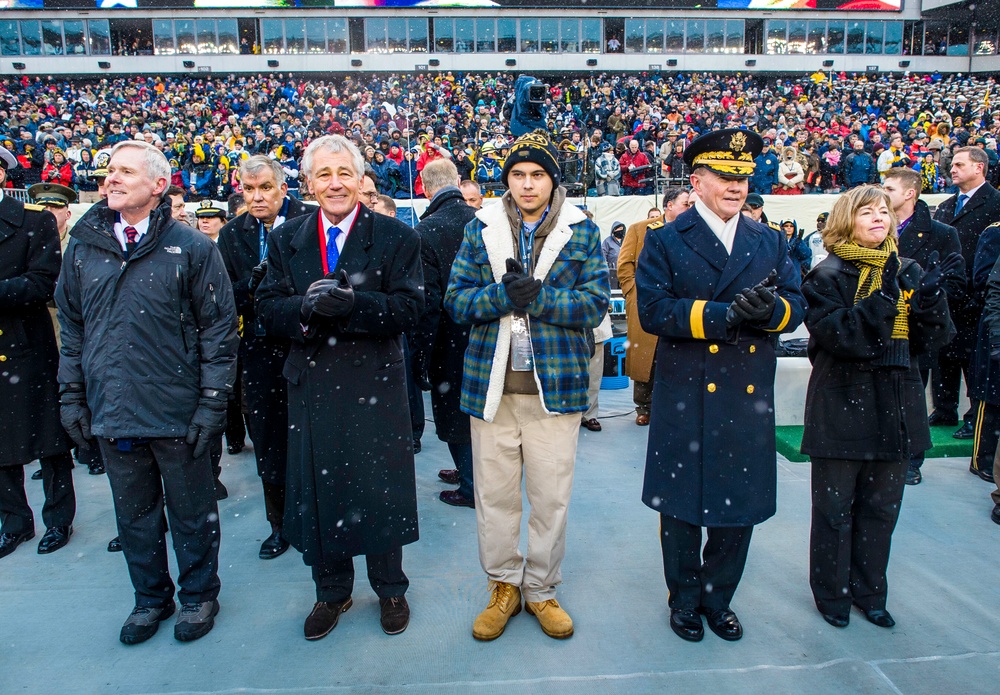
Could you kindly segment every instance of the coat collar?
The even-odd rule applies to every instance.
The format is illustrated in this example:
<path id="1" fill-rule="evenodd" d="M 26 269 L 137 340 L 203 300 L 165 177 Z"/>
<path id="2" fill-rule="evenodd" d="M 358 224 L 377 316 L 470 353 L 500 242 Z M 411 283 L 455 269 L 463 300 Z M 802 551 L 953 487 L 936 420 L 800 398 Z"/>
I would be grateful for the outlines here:
<path id="1" fill-rule="evenodd" d="M 295 287 L 303 292 L 313 282 L 323 278 L 321 254 L 319 246 L 319 218 L 320 212 L 318 208 L 311 213 L 296 219 L 297 228 L 291 237 L 290 245 L 293 252 L 289 260 Z M 374 242 L 374 214 L 366 207 L 362 205 L 347 239 L 335 269 L 330 269 L 331 274 L 344 268 L 352 279 L 365 270 L 369 262 L 369 250 Z"/>
<path id="2" fill-rule="evenodd" d="M 485 224 L 482 235 L 495 281 L 499 283 L 506 270 L 506 259 L 519 257 L 515 251 L 513 234 L 503 204 L 498 202 L 484 207 L 477 212 L 476 217 Z M 563 204 L 555 225 L 545 238 L 533 275 L 538 279 L 544 280 L 557 257 L 574 233 L 570 226 L 587 219 L 584 213 L 573 205 Z"/>
<path id="3" fill-rule="evenodd" d="M 3 240 L 13 235 L 22 226 L 25 215 L 23 204 L 14 199 L 11 195 L 5 194 L 0 202 L 0 240 Z"/>
<path id="4" fill-rule="evenodd" d="M 442 191 L 432 199 L 428 207 L 419 218 L 422 220 L 436 212 L 443 207 L 458 203 L 465 204 L 461 190 L 457 187 L 449 187 Z"/>
<path id="5" fill-rule="evenodd" d="M 987 181 L 968 199 L 958 214 L 954 216 L 953 220 L 960 218 L 969 211 L 978 207 L 986 203 L 986 199 L 990 194 L 993 188 Z M 958 195 L 957 193 L 951 203 L 952 211 L 957 205 Z"/>

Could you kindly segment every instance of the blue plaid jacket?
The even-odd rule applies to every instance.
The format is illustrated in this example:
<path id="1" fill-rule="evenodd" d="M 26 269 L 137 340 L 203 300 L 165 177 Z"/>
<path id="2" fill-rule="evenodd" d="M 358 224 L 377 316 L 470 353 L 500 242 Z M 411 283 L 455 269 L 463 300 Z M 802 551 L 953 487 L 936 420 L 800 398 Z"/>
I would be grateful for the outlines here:
<path id="1" fill-rule="evenodd" d="M 545 410 L 551 413 L 583 412 L 587 409 L 590 353 L 586 333 L 598 326 L 606 313 L 610 296 L 608 271 L 600 253 L 600 232 L 577 207 L 564 203 L 554 228 L 549 232 L 536 261 L 534 276 L 544 281 L 539 297 L 527 307 L 535 367 L 535 378 Z M 511 314 L 515 309 L 500 281 L 508 258 L 518 258 L 510 225 L 502 204 L 493 204 L 479 211 L 466 228 L 464 240 L 453 265 L 444 306 L 457 323 L 471 326 L 469 345 L 465 355 L 461 403 L 461 411 L 491 423 L 501 402 L 510 348 Z"/>

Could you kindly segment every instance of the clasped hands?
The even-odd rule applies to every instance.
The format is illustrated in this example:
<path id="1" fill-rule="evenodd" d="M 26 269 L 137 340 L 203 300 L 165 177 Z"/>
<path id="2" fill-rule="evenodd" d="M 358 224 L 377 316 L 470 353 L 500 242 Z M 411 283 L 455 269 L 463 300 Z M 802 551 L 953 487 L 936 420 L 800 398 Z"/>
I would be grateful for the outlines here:
<path id="1" fill-rule="evenodd" d="M 346 270 L 341 269 L 337 279 L 333 279 L 331 274 L 326 277 L 311 284 L 303 298 L 301 312 L 302 323 L 307 323 L 315 316 L 327 318 L 334 318 L 348 315 L 353 309 L 355 301 L 355 294 Z"/>
<path id="2" fill-rule="evenodd" d="M 524 309 L 537 298 L 542 288 L 542 281 L 534 278 L 525 272 L 521 264 L 513 258 L 507 258 L 506 263 L 506 273 L 502 276 L 501 281 L 509 298 L 514 305 L 520 309 Z"/>
<path id="3" fill-rule="evenodd" d="M 776 302 L 776 296 L 773 289 L 777 274 L 773 269 L 764 280 L 751 288 L 745 288 L 737 294 L 726 313 L 726 327 L 732 329 L 745 322 L 765 322 L 769 320 L 773 312 Z"/>

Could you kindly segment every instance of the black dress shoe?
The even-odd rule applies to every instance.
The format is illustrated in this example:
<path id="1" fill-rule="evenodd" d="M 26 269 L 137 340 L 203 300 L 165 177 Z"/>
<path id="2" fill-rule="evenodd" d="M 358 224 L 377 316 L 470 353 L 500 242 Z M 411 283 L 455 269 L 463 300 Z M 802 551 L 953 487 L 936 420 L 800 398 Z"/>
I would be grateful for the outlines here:
<path id="1" fill-rule="evenodd" d="M 1000 504 L 996 504 L 993 509 L 991 513 L 991 520 L 996 524 L 1000 525 Z"/>
<path id="2" fill-rule="evenodd" d="M 849 624 L 849 614 L 843 615 L 830 614 L 820 611 L 824 620 L 831 625 L 838 628 L 846 628 Z"/>
<path id="3" fill-rule="evenodd" d="M 348 598 L 340 602 L 317 602 L 305 622 L 304 629 L 305 639 L 312 641 L 323 638 L 335 628 L 339 620 L 340 615 L 348 610 L 352 605 L 352 597 Z"/>
<path id="4" fill-rule="evenodd" d="M 69 526 L 57 526 L 47 529 L 40 541 L 37 550 L 38 554 L 46 554 L 51 553 L 67 545 L 69 539 L 73 532 L 73 528 L 70 524 Z"/>
<path id="5" fill-rule="evenodd" d="M 245 446 L 245 442 L 236 442 L 228 445 L 227 450 L 228 454 L 232 455 L 236 455 L 240 453 L 244 450 Z"/>
<path id="6" fill-rule="evenodd" d="M 975 435 L 974 425 L 970 422 L 964 422 L 960 428 L 952 434 L 953 438 L 961 440 L 973 439 Z"/>
<path id="7" fill-rule="evenodd" d="M 215 495 L 216 501 L 220 501 L 224 500 L 228 498 L 228 491 L 226 487 L 220 480 L 215 480 Z"/>
<path id="8" fill-rule="evenodd" d="M 444 490 L 439 495 L 439 499 L 443 502 L 451 506 L 462 507 L 475 508 L 475 503 L 474 499 L 465 496 L 457 490 Z"/>
<path id="9" fill-rule="evenodd" d="M 418 439 L 413 439 L 413 450 L 414 454 L 420 453 L 422 449 L 421 441 Z"/>
<path id="10" fill-rule="evenodd" d="M 379 600 L 381 611 L 380 623 L 384 632 L 389 635 L 394 635 L 403 632 L 408 626 L 410 615 L 410 611 L 406 598 L 402 597 L 380 598 Z"/>
<path id="11" fill-rule="evenodd" d="M 108 543 L 107 550 L 109 552 L 122 552 L 122 547 L 120 537 L 116 536 Z"/>
<path id="12" fill-rule="evenodd" d="M 704 636 L 704 630 L 701 616 L 697 611 L 689 609 L 672 609 L 670 616 L 670 627 L 678 636 L 687 641 L 698 642 L 702 640 Z"/>
<path id="13" fill-rule="evenodd" d="M 880 627 L 887 628 L 892 628 L 895 624 L 894 620 L 887 610 L 883 609 L 873 609 L 869 610 L 861 608 L 868 621 Z"/>
<path id="14" fill-rule="evenodd" d="M 438 477 L 447 484 L 454 485 L 460 485 L 459 474 L 458 469 L 444 469 L 438 471 Z"/>
<path id="15" fill-rule="evenodd" d="M 288 550 L 290 544 L 283 536 L 280 529 L 274 531 L 262 544 L 259 551 L 259 558 L 265 560 L 277 558 Z"/>
<path id="16" fill-rule="evenodd" d="M 734 612 L 728 609 L 708 609 L 703 607 L 698 610 L 706 617 L 706 621 L 710 629 L 719 637 L 728 641 L 735 641 L 741 639 L 743 635 L 743 630 L 740 621 Z"/>
<path id="17" fill-rule="evenodd" d="M 996 483 L 991 471 L 976 468 L 974 462 L 971 462 L 969 468 L 969 472 L 972 474 L 989 483 Z"/>
<path id="18" fill-rule="evenodd" d="M 31 480 L 41 480 L 43 476 L 40 468 L 39 470 L 35 471 L 30 477 Z"/>
<path id="19" fill-rule="evenodd" d="M 101 461 L 89 467 L 88 472 L 91 475 L 101 475 L 106 473 L 106 469 L 103 461 Z"/>
<path id="20" fill-rule="evenodd" d="M 921 469 L 909 466 L 906 473 L 905 484 L 910 485 L 917 485 L 921 483 L 922 479 Z"/>
<path id="21" fill-rule="evenodd" d="M 956 413 L 946 413 L 936 410 L 928 417 L 928 426 L 953 426 L 958 424 L 958 418 Z"/>
<path id="22" fill-rule="evenodd" d="M 598 420 L 594 418 L 588 419 L 583 419 L 581 424 L 585 428 L 590 431 L 594 432 L 598 432 L 602 431 L 602 425 Z"/>
<path id="23" fill-rule="evenodd" d="M 4 557 L 13 553 L 20 544 L 32 539 L 35 534 L 33 529 L 20 535 L 7 533 L 0 533 L 0 558 Z"/>

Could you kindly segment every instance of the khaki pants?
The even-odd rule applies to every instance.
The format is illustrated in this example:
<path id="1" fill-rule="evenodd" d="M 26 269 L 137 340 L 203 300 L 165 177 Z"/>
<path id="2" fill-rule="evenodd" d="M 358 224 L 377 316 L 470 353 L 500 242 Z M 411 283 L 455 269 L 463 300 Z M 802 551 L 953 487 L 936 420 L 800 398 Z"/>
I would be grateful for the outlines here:
<path id="1" fill-rule="evenodd" d="M 596 343 L 595 355 L 590 358 L 589 367 L 588 408 L 582 419 L 587 420 L 598 417 L 599 407 L 598 400 L 604 366 L 604 342 Z"/>
<path id="2" fill-rule="evenodd" d="M 527 601 L 538 602 L 554 598 L 556 586 L 561 582 L 561 563 L 565 553 L 565 533 L 581 417 L 579 413 L 548 415 L 543 409 L 538 395 L 504 394 L 493 423 L 472 417 L 471 428 L 480 563 L 491 581 L 510 583 L 521 588 Z M 519 550 L 522 510 L 522 470 L 529 506 L 527 561 Z"/>

